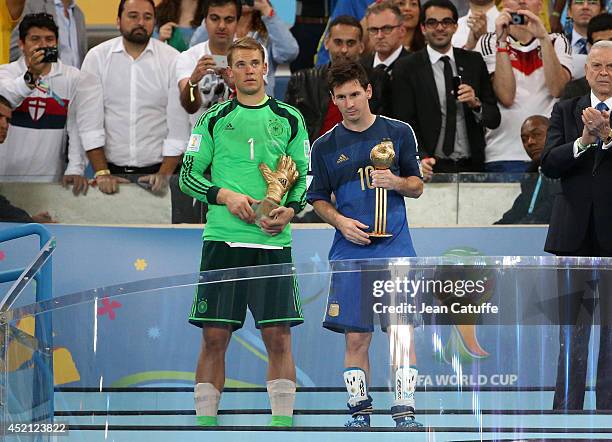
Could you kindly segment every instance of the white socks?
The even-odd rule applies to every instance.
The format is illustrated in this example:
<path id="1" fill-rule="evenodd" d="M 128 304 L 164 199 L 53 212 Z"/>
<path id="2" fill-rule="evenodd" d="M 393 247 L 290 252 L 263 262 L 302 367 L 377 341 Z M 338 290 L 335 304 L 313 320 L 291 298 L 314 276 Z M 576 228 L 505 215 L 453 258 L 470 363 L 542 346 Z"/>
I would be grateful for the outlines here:
<path id="1" fill-rule="evenodd" d="M 291 417 L 293 414 L 294 405 L 296 393 L 296 383 L 287 379 L 274 379 L 276 380 L 267 381 L 267 389 L 270 400 L 272 416 L 284 416 Z"/>
<path id="2" fill-rule="evenodd" d="M 362 369 L 357 367 L 352 367 L 345 369 L 343 376 L 349 396 L 348 403 L 349 407 L 354 407 L 359 403 L 368 399 L 366 374 Z"/>
<path id="3" fill-rule="evenodd" d="M 207 416 L 216 417 L 217 415 L 221 393 L 210 383 L 199 383 L 195 385 L 194 392 L 196 416 Z"/>
<path id="4" fill-rule="evenodd" d="M 398 367 L 395 372 L 394 399 L 394 405 L 399 405 L 411 407 L 415 410 L 415 399 L 414 395 L 416 386 L 418 371 L 415 367 Z"/>

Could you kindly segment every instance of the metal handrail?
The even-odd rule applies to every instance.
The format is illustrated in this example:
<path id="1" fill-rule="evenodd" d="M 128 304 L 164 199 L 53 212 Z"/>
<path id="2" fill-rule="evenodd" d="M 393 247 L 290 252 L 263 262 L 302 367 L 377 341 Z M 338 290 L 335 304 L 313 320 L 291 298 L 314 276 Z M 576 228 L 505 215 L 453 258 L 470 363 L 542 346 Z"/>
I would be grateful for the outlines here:
<path id="1" fill-rule="evenodd" d="M 16 269 L 0 272 L 0 282 L 6 282 L 15 281 L 0 303 L 0 330 L 4 331 L 2 346 L 8 347 L 11 335 L 14 340 L 16 333 L 9 333 L 13 327 L 6 322 L 6 316 L 2 314 L 7 312 L 16 301 L 32 279 L 36 279 L 36 303 L 52 299 L 52 263 L 51 256 L 55 249 L 56 244 L 55 239 L 45 227 L 39 224 L 27 224 L 0 231 L 0 243 L 35 235 L 39 237 L 39 251 L 33 261 L 25 269 Z M 31 347 L 37 347 L 42 344 L 42 349 L 33 353 L 33 361 L 39 372 L 34 378 L 32 404 L 48 403 L 48 415 L 42 417 L 47 421 L 52 421 L 54 416 L 54 382 L 52 356 L 53 340 L 51 314 L 46 313 L 38 316 L 35 322 L 34 337 L 26 338 Z M 6 408 L 7 404 L 8 367 L 4 366 L 4 386 L 0 390 L 0 405 L 2 409 L 0 427 L 4 428 L 7 418 Z M 6 363 L 6 353 L 9 348 L 5 348 L 5 355 L 2 359 Z"/>

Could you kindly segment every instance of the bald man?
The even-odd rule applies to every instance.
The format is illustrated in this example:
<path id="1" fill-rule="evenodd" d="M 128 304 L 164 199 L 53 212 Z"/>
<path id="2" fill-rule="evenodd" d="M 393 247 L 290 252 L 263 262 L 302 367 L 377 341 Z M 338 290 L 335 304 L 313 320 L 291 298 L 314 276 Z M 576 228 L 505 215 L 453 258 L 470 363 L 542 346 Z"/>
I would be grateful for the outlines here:
<path id="1" fill-rule="evenodd" d="M 521 192 L 514 202 L 512 207 L 494 224 L 548 224 L 551 216 L 554 197 L 559 191 L 559 181 L 547 178 L 540 172 L 540 158 L 544 147 L 549 124 L 549 119 L 541 115 L 534 115 L 527 118 L 521 126 L 521 138 L 524 150 L 532 161 L 527 170 L 528 175 L 521 181 Z"/>

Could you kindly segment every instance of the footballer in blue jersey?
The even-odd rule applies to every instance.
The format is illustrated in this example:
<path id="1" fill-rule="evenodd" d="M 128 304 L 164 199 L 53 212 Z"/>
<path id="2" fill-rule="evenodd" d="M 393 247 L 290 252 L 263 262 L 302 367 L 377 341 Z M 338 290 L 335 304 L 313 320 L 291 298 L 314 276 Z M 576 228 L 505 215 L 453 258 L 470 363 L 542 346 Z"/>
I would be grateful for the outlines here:
<path id="1" fill-rule="evenodd" d="M 306 196 L 320 218 L 337 228 L 329 256 L 334 272 L 331 283 L 324 325 L 328 329 L 344 333 L 346 339 L 344 379 L 349 395 L 348 406 L 352 417 L 346 427 L 369 427 L 372 410 L 372 399 L 367 390 L 369 365 L 368 352 L 373 326 L 372 291 L 368 291 L 368 272 L 340 271 L 350 269 L 353 263 L 347 260 L 416 256 L 408 226 L 404 197 L 418 198 L 423 190 L 415 135 L 409 125 L 403 122 L 372 114 L 368 103 L 372 90 L 363 67 L 354 61 L 331 66 L 328 75 L 328 86 L 344 120 L 314 142 L 311 153 L 312 180 Z M 415 428 L 423 426 L 414 419 L 415 409 L 414 393 L 418 374 L 412 324 L 391 319 L 398 318 L 381 317 L 381 327 L 390 335 L 391 359 L 394 374 L 395 398 L 391 411 L 398 428 Z M 387 237 L 373 237 L 368 233 L 374 231 L 377 188 L 387 190 L 386 232 L 392 235 Z M 370 158 L 372 148 L 384 141 L 392 144 L 395 155 L 389 169 L 375 169 Z"/>

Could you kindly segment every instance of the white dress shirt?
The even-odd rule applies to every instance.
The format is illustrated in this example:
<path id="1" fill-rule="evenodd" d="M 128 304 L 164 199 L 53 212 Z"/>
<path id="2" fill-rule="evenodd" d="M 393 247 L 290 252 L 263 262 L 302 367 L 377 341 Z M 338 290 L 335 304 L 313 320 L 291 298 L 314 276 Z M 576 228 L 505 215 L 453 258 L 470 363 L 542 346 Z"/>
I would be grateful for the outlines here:
<path id="1" fill-rule="evenodd" d="M 584 77 L 585 75 L 584 67 L 586 63 L 587 58 L 587 54 L 580 54 L 579 51 L 581 47 L 578 43 L 579 40 L 586 37 L 579 34 L 573 28 L 572 33 L 572 42 L 571 40 L 572 48 L 572 78 L 577 78 Z"/>
<path id="2" fill-rule="evenodd" d="M 56 19 L 59 30 L 59 56 L 63 63 L 75 67 L 80 68 L 82 61 L 79 55 L 77 28 L 74 16 L 74 10 L 75 4 L 74 0 L 70 4 L 67 9 L 68 17 L 65 16 L 63 0 L 55 0 L 56 14 Z"/>
<path id="3" fill-rule="evenodd" d="M 83 61 L 82 70 L 95 76 L 95 82 L 88 87 L 88 104 L 82 109 L 79 119 L 79 131 L 84 149 L 88 151 L 103 146 L 107 160 L 116 165 L 126 167 L 145 167 L 161 163 L 164 156 L 179 156 L 185 151 L 190 132 L 188 116 L 180 104 L 178 87 L 175 81 L 175 65 L 178 51 L 166 44 L 152 38 L 145 49 L 136 60 L 126 52 L 122 37 L 117 37 L 91 49 Z M 84 123 L 88 124 L 88 130 L 81 129 Z"/>
<path id="4" fill-rule="evenodd" d="M 374 68 L 382 64 L 386 67 L 387 67 L 393 64 L 399 57 L 402 51 L 403 47 L 400 45 L 397 49 L 384 60 L 381 60 L 378 52 L 375 52 L 375 54 L 373 62 L 373 66 Z"/>
<path id="5" fill-rule="evenodd" d="M 0 92 L 14 107 L 12 120 L 7 139 L 0 146 L 0 174 L 4 180 L 19 181 L 54 182 L 64 175 L 82 175 L 86 166 L 87 161 L 78 136 L 76 110 L 81 106 L 79 94 L 79 84 L 92 81 L 86 74 L 61 62 L 53 63 L 49 73 L 41 77 L 42 85 L 31 90 L 25 83 L 24 76 L 27 69 L 25 61 L 22 56 L 18 61 L 0 66 Z"/>
<path id="6" fill-rule="evenodd" d="M 457 31 L 455 33 L 452 38 L 452 46 L 462 48 L 467 42 L 470 30 L 467 21 L 472 12 L 471 13 L 471 9 L 465 16 L 459 18 L 457 23 L 458 25 Z M 486 17 L 487 23 L 486 32 L 495 32 L 495 22 L 497 18 L 500 14 L 499 10 L 493 5 L 486 13 Z"/>
<path id="7" fill-rule="evenodd" d="M 582 136 L 582 133 L 574 143 L 573 148 L 574 158 L 577 158 L 589 149 L 585 149 L 581 150 L 578 147 L 578 143 Z M 596 97 L 592 91 L 591 92 L 590 96 L 591 102 L 591 107 L 595 108 L 601 101 Z M 612 112 L 612 96 L 606 100 L 604 102 Z M 612 146 L 612 142 L 608 144 L 602 145 L 602 150 L 608 150 Z"/>

